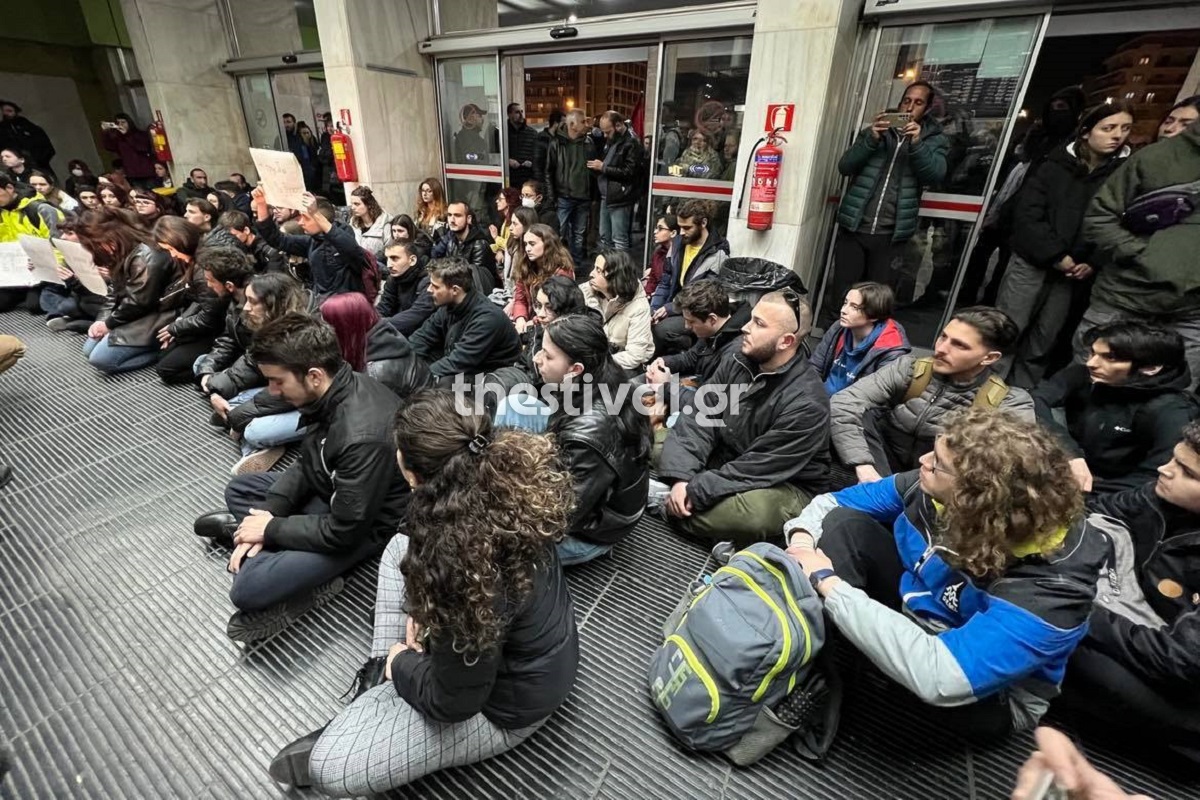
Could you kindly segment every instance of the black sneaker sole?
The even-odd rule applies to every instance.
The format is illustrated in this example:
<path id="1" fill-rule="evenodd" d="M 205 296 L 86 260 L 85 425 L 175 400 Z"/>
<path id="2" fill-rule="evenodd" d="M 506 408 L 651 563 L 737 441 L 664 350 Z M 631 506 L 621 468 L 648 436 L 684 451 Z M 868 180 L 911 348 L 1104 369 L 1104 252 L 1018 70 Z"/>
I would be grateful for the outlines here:
<path id="1" fill-rule="evenodd" d="M 227 635 L 232 641 L 244 643 L 253 643 L 270 637 L 284 630 L 304 615 L 322 606 L 341 592 L 344 587 L 344 578 L 337 577 L 305 596 L 284 602 L 260 611 L 248 612 L 240 611 L 232 615 L 227 626 Z"/>

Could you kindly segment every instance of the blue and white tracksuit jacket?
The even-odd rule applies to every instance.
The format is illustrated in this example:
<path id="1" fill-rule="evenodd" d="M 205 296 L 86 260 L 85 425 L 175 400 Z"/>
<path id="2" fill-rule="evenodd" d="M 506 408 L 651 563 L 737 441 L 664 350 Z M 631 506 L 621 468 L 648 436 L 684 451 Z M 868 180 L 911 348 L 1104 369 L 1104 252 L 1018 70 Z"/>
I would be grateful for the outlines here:
<path id="1" fill-rule="evenodd" d="M 1058 691 L 1069 656 L 1085 634 L 1096 591 L 1096 582 L 1109 547 L 1105 535 L 1081 519 L 1059 532 L 1055 549 L 1043 551 L 1033 544 L 1014 548 L 1014 560 L 1002 575 L 984 580 L 973 579 L 944 560 L 935 533 L 935 502 L 918 487 L 918 472 L 913 471 L 816 497 L 800 516 L 785 524 L 785 535 L 804 529 L 820 542 L 824 517 L 836 507 L 856 510 L 891 528 L 904 571 L 899 587 L 904 613 L 896 612 L 843 581 L 826 597 L 826 611 L 842 633 L 886 674 L 927 702 L 939 706 L 964 705 L 1001 692 L 1009 702 L 1015 730 L 1034 727 Z"/>

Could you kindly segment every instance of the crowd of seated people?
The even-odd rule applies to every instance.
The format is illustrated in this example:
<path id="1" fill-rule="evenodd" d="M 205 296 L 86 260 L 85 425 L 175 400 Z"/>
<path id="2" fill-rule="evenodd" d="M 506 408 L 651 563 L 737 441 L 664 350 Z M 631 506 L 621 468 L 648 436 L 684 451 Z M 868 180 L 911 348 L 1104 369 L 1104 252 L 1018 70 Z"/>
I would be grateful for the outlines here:
<path id="1" fill-rule="evenodd" d="M 155 366 L 165 383 L 192 383 L 240 451 L 221 509 L 196 520 L 194 533 L 230 550 L 230 639 L 248 644 L 274 635 L 339 593 L 349 570 L 378 563 L 375 636 L 352 703 L 326 727 L 286 746 L 270 766 L 276 780 L 335 793 L 385 792 L 441 768 L 487 758 L 521 744 L 565 701 L 578 667 L 578 637 L 562 569 L 603 557 L 631 537 L 647 512 L 688 541 L 781 544 L 811 579 L 842 639 L 953 729 L 982 738 L 1035 727 L 1052 703 L 1127 725 L 1127 740 L 1154 739 L 1196 762 L 1200 710 L 1195 703 L 1197 566 L 1188 543 L 1200 524 L 1200 405 L 1192 391 L 1190 280 L 1178 266 L 1193 233 L 1183 224 L 1147 234 L 1111 231 L 1109 216 L 1164 180 L 1161 159 L 1200 149 L 1200 130 L 1195 125 L 1126 159 L 1095 187 L 1071 251 L 1103 263 L 1137 300 L 1121 305 L 1102 290 L 1077 333 L 1087 360 L 1040 376 L 1042 351 L 1008 313 L 986 305 L 957 308 L 925 358 L 914 352 L 893 312 L 893 290 L 880 282 L 851 283 L 836 320 L 817 338 L 808 298 L 789 288 L 735 301 L 721 275 L 730 245 L 712 226 L 712 204 L 688 200 L 662 218 L 649 265 L 622 249 L 595 253 L 590 279 L 580 282 L 568 247 L 525 201 L 527 183 L 493 236 L 433 179 L 423 182 L 417 217 L 382 218 L 370 193 L 354 193 L 363 212 L 343 225 L 328 200 L 308 194 L 298 215 L 270 207 L 260 188 L 247 193 L 251 215 L 194 197 L 183 216 L 112 207 L 23 211 L 12 182 L 0 184 L 2 221 L 34 236 L 58 235 L 83 245 L 110 286 L 106 296 L 91 295 L 64 267 L 65 283 L 3 300 L 44 306 L 56 331 L 82 330 L 88 362 L 107 374 Z M 1157 305 L 1145 269 L 1165 274 L 1184 298 Z M 1003 373 L 1015 353 L 1033 386 L 1010 386 Z M 365 764 L 357 753 L 386 745 L 390 757 Z M 271 472 L 290 444 L 298 453 L 291 467 Z M 1109 117 L 1099 116 L 1078 133 L 1084 140 Z"/>

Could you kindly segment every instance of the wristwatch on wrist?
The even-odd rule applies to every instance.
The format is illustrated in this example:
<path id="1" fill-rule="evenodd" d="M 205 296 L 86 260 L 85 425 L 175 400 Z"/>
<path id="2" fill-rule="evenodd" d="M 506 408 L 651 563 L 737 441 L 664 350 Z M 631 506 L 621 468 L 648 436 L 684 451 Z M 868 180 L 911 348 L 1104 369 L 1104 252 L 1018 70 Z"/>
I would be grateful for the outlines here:
<path id="1" fill-rule="evenodd" d="M 810 584 L 816 592 L 819 584 L 827 578 L 835 576 L 835 570 L 828 568 L 823 568 L 810 573 L 809 578 Z"/>

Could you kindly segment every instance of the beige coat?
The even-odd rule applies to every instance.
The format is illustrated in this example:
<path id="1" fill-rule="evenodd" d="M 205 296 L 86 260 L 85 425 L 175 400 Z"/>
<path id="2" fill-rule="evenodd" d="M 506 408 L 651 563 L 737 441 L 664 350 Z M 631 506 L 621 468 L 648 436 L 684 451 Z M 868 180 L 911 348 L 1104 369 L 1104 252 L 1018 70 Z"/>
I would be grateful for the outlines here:
<path id="1" fill-rule="evenodd" d="M 587 305 L 600 311 L 604 321 L 603 325 L 616 362 L 622 368 L 628 370 L 640 369 L 650 360 L 654 351 L 654 343 L 651 328 L 651 312 L 649 302 L 640 291 L 628 304 L 618 299 L 606 300 L 596 295 L 587 282 L 581 285 Z"/>

